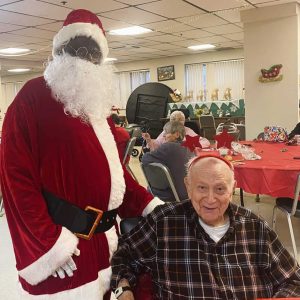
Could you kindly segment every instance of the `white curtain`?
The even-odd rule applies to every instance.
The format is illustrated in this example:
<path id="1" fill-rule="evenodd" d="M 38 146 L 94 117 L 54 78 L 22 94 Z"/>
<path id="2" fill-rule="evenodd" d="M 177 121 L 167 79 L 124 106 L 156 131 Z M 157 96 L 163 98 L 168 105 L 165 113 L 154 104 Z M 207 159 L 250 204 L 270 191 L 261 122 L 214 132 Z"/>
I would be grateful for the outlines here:
<path id="1" fill-rule="evenodd" d="M 121 103 L 121 109 L 125 109 L 126 107 L 127 102 L 132 92 L 139 86 L 145 83 L 150 82 L 150 71 L 148 70 L 142 71 L 134 71 L 122 72 L 118 73 L 119 77 L 119 99 L 120 97 L 119 103 Z"/>
<path id="2" fill-rule="evenodd" d="M 119 74 L 119 94 L 120 99 L 119 103 L 121 103 L 122 109 L 126 108 L 126 105 L 129 97 L 131 93 L 131 79 L 130 72 L 122 72 L 120 73 Z"/>
<path id="3" fill-rule="evenodd" d="M 243 98 L 244 78 L 244 60 L 231 60 L 229 61 L 223 61 L 217 62 L 207 63 L 206 68 L 207 83 L 208 99 L 211 100 L 211 96 L 214 91 L 218 88 L 218 100 L 225 100 L 224 94 L 227 89 L 231 89 L 231 99 L 235 100 Z"/>
<path id="4" fill-rule="evenodd" d="M 139 86 L 150 81 L 150 72 L 148 71 L 132 71 L 131 74 L 131 90 L 133 91 Z"/>
<path id="5" fill-rule="evenodd" d="M 186 84 L 185 88 L 185 92 L 186 100 L 187 102 L 200 101 L 204 101 L 205 99 L 205 85 L 203 73 L 204 67 L 203 69 L 203 64 L 192 64 L 188 65 L 185 65 L 185 80 Z"/>

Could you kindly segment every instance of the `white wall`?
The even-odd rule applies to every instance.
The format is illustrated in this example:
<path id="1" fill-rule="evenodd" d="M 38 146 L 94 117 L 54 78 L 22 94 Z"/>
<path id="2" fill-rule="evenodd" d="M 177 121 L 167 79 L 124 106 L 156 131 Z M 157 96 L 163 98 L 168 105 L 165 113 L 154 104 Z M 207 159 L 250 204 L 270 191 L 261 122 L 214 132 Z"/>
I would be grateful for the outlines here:
<path id="1" fill-rule="evenodd" d="M 184 96 L 185 92 L 185 77 L 184 79 L 185 64 L 200 63 L 233 59 L 243 58 L 244 56 L 243 49 L 231 49 L 233 50 L 215 51 L 210 51 L 196 54 L 192 54 L 181 56 L 168 57 L 156 59 L 147 60 L 143 61 L 139 61 L 124 63 L 117 63 L 115 64 L 119 72 L 126 71 L 145 69 L 150 69 L 151 82 L 157 82 L 157 67 L 167 66 L 170 65 L 174 65 L 175 69 L 175 80 L 160 81 L 164 84 L 168 86 L 173 89 L 178 88 Z"/>
<path id="2" fill-rule="evenodd" d="M 241 14 L 244 22 L 245 41 L 244 39 L 245 67 L 245 95 L 247 107 L 246 108 L 246 127 L 247 138 L 253 139 L 267 125 L 279 125 L 284 127 L 291 131 L 298 121 L 298 89 L 299 83 L 298 66 L 299 62 L 298 58 L 299 54 L 298 39 L 299 34 L 298 25 L 298 6 L 295 2 L 285 5 L 281 5 L 277 7 L 267 7 L 245 11 Z M 283 80 L 267 83 L 262 83 L 258 81 L 262 68 L 267 69 L 276 64 L 283 64 L 281 74 L 283 74 Z"/>

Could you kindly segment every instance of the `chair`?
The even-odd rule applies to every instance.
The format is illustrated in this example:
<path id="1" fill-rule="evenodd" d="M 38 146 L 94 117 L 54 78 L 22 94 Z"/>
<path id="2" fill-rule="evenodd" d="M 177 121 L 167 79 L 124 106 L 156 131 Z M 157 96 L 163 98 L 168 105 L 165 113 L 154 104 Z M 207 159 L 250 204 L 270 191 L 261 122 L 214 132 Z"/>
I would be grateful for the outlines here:
<path id="1" fill-rule="evenodd" d="M 246 140 L 245 129 L 245 124 L 236 124 L 237 128 L 239 131 L 239 139 L 240 141 L 244 141 Z"/>
<path id="2" fill-rule="evenodd" d="M 238 141 L 239 139 L 239 135 L 240 133 L 238 129 L 237 130 L 237 125 L 234 123 L 220 123 L 217 128 L 216 131 L 216 133 L 217 135 L 222 133 L 225 128 L 229 134 L 233 137 L 235 141 Z"/>
<path id="3" fill-rule="evenodd" d="M 139 182 L 138 181 L 136 177 L 131 169 L 129 165 L 129 161 L 128 156 L 129 158 L 132 153 L 136 142 L 137 137 L 133 137 L 128 141 L 125 152 L 123 159 L 123 163 L 126 168 L 128 171 L 137 182 Z"/>
<path id="4" fill-rule="evenodd" d="M 256 139 L 262 141 L 264 141 L 264 132 L 262 132 L 258 134 Z"/>
<path id="5" fill-rule="evenodd" d="M 192 121 L 187 120 L 184 125 L 189 128 L 192 129 L 195 133 L 199 135 L 200 133 L 199 127 L 197 123 L 198 122 Z"/>
<path id="6" fill-rule="evenodd" d="M 142 163 L 141 162 L 141 166 L 149 187 L 152 194 L 155 195 L 155 192 L 153 192 L 153 189 L 156 190 L 164 191 L 170 189 L 171 189 L 172 192 L 175 200 L 179 203 L 180 199 L 175 187 L 174 182 L 171 175 L 168 167 L 160 163 L 151 163 L 146 165 Z M 165 199 L 168 200 L 172 200 L 170 199 Z"/>
<path id="7" fill-rule="evenodd" d="M 278 209 L 280 210 L 286 215 L 288 223 L 291 238 L 293 249 L 295 259 L 297 259 L 297 251 L 295 239 L 294 234 L 291 217 L 300 218 L 300 202 L 298 201 L 299 197 L 300 187 L 300 173 L 297 178 L 297 182 L 295 188 L 294 199 L 290 198 L 284 198 L 286 197 L 278 198 L 276 200 L 276 205 L 274 206 L 272 219 L 273 229 L 274 231 L 276 228 L 276 213 Z"/>
<path id="8" fill-rule="evenodd" d="M 208 138 L 206 139 L 212 140 L 216 133 L 216 129 L 215 120 L 213 116 L 211 115 L 201 115 L 199 119 L 199 121 L 200 127 L 203 133 L 203 137 Z"/>
<path id="9" fill-rule="evenodd" d="M 135 227 L 136 227 L 138 223 L 138 222 L 144 217 L 141 216 L 137 217 L 125 218 L 120 221 L 120 233 L 123 234 L 124 234 L 130 231 Z"/>
<path id="10" fill-rule="evenodd" d="M 4 214 L 4 210 L 3 199 L 2 195 L 0 195 L 0 216 L 1 218 Z"/>

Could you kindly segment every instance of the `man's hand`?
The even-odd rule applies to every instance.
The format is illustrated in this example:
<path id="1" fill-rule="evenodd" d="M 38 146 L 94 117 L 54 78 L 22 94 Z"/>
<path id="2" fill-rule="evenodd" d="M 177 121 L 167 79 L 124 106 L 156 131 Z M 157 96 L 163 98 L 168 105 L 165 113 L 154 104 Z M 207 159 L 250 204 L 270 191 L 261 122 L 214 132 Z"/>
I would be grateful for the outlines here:
<path id="1" fill-rule="evenodd" d="M 68 277 L 72 277 L 73 275 L 73 271 L 77 270 L 76 264 L 75 263 L 71 256 L 68 261 L 63 265 L 56 270 L 52 275 L 52 276 L 62 278 L 60 279 L 64 279 L 65 278 L 65 274 L 67 274 Z M 79 256 L 80 254 L 80 250 L 78 249 L 76 249 L 74 253 L 74 255 Z"/>
<path id="2" fill-rule="evenodd" d="M 119 296 L 118 300 L 134 300 L 134 297 L 132 291 L 126 291 L 120 296 Z"/>
<path id="3" fill-rule="evenodd" d="M 132 291 L 127 290 L 129 291 L 124 291 L 118 298 L 118 300 L 134 300 L 134 296 L 132 292 Z M 118 285 L 118 287 L 125 286 L 130 286 L 128 280 L 126 279 L 121 279 Z"/>
<path id="4" fill-rule="evenodd" d="M 142 133 L 142 137 L 146 140 L 147 143 L 151 142 L 151 137 L 149 133 Z"/>

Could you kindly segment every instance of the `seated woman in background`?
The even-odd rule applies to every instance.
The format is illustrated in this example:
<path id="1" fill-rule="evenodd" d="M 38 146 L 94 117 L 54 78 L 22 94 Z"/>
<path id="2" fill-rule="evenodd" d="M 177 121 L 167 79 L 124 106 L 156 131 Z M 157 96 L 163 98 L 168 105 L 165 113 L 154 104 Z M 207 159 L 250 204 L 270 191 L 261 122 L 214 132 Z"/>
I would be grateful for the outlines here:
<path id="1" fill-rule="evenodd" d="M 173 178 L 175 187 L 177 191 L 178 195 L 181 200 L 189 198 L 188 197 L 186 189 L 184 182 L 184 178 L 186 174 L 186 165 L 190 158 L 195 155 L 187 148 L 181 145 L 182 142 L 185 136 L 185 129 L 182 123 L 177 121 L 170 122 L 165 123 L 163 130 L 165 141 L 162 145 L 155 150 L 144 154 L 142 158 L 142 163 L 145 165 L 156 162 L 157 163 L 161 163 L 169 168 L 172 178 Z M 165 201 L 175 201 L 174 196 L 170 188 L 169 190 L 153 190 L 154 195 Z"/>
<path id="2" fill-rule="evenodd" d="M 142 137 L 146 140 L 148 148 L 152 151 L 156 149 L 161 145 L 166 142 L 164 135 L 165 136 L 164 130 L 156 139 L 151 139 L 151 137 L 149 133 L 144 133 Z M 170 122 L 176 122 L 174 121 L 180 122 L 183 126 L 185 122 L 185 116 L 183 112 L 179 111 L 174 111 L 170 116 Z M 200 141 L 199 141 L 203 149 L 204 148 L 208 148 L 210 145 L 210 143 L 206 138 L 200 137 Z M 195 136 L 197 135 L 191 128 L 184 126 L 185 134 L 183 135 Z"/>

